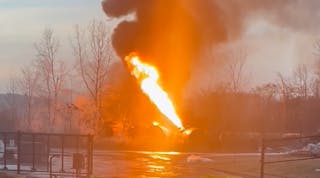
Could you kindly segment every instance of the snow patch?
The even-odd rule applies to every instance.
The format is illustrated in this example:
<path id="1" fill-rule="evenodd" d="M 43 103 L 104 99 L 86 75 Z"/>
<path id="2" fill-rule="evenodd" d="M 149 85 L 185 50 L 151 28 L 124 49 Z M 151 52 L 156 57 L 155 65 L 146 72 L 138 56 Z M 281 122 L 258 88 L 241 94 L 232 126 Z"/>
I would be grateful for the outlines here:
<path id="1" fill-rule="evenodd" d="M 320 142 L 316 144 L 310 143 L 306 146 L 302 148 L 302 151 L 306 151 L 310 153 L 315 155 L 319 155 L 320 153 Z"/>
<path id="2" fill-rule="evenodd" d="M 195 155 L 191 155 L 187 157 L 187 161 L 188 163 L 201 162 L 213 162 L 213 160 L 208 158 L 203 157 Z"/>

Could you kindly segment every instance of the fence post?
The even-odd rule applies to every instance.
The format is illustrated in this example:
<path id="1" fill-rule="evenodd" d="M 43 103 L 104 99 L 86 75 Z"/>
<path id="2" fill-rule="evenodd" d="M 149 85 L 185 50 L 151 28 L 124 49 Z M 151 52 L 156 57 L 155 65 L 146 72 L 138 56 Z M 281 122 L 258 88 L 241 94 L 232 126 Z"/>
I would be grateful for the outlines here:
<path id="1" fill-rule="evenodd" d="M 65 172 L 64 169 L 64 142 L 65 142 L 64 138 L 64 134 L 62 134 L 61 138 L 62 136 L 61 140 L 62 138 L 61 142 L 62 140 L 61 149 L 61 165 L 62 169 L 61 167 L 61 172 Z"/>
<path id="2" fill-rule="evenodd" d="M 80 138 L 79 137 L 81 136 L 77 135 L 76 138 L 76 153 L 79 153 L 79 144 Z"/>
<path id="3" fill-rule="evenodd" d="M 20 174 L 20 169 L 21 155 L 21 131 L 18 131 L 17 134 L 17 174 Z"/>
<path id="4" fill-rule="evenodd" d="M 87 163 L 88 161 L 87 174 L 88 177 L 92 175 L 93 171 L 93 135 L 88 135 L 87 138 L 88 143 L 87 147 L 88 155 L 87 159 L 88 157 Z"/>
<path id="5" fill-rule="evenodd" d="M 47 172 L 49 172 L 49 168 L 50 162 L 49 164 L 50 150 L 50 136 L 51 135 L 47 134 L 47 148 L 46 152 L 47 156 L 46 155 L 47 161 Z"/>
<path id="6" fill-rule="evenodd" d="M 265 156 L 265 140 L 266 139 L 262 138 L 261 147 L 261 151 L 260 166 L 260 178 L 264 178 L 264 166 L 265 162 L 264 164 Z"/>
<path id="7" fill-rule="evenodd" d="M 35 168 L 35 134 L 32 134 L 32 171 L 33 171 L 37 170 Z"/>
<path id="8" fill-rule="evenodd" d="M 7 133 L 3 133 L 4 139 L 3 138 L 4 142 L 4 156 L 3 154 L 4 162 L 4 168 L 2 169 L 7 170 L 8 169 L 7 166 Z"/>

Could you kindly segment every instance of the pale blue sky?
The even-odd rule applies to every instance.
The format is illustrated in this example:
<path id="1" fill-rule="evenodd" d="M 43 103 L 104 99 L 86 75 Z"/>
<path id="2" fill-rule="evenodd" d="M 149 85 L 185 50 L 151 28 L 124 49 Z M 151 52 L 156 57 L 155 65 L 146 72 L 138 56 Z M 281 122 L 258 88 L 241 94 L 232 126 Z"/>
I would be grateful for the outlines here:
<path id="1" fill-rule="evenodd" d="M 73 31 L 73 27 L 75 24 L 86 25 L 93 19 L 107 19 L 101 8 L 101 0 L 0 0 L 0 71 L 0 93 L 4 89 L 8 79 L 10 77 L 18 74 L 22 66 L 28 63 L 35 58 L 34 42 L 38 41 L 44 28 L 48 27 L 53 28 L 61 42 L 61 58 L 66 58 L 68 51 L 70 48 L 70 37 Z"/>

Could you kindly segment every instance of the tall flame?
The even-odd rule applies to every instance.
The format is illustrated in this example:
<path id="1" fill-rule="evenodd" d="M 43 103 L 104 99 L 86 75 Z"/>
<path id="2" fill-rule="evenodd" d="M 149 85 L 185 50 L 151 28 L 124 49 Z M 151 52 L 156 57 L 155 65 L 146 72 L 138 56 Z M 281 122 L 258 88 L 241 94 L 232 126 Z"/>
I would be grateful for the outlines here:
<path id="1" fill-rule="evenodd" d="M 142 90 L 149 98 L 155 105 L 163 115 L 164 115 L 177 127 L 182 130 L 184 130 L 183 126 L 179 117 L 176 112 L 174 107 L 173 104 L 168 96 L 168 95 L 161 87 L 158 83 L 159 75 L 157 69 L 153 66 L 142 62 L 137 54 L 133 53 L 129 55 L 125 58 L 125 60 L 129 65 L 131 72 L 131 73 L 138 81 Z"/>

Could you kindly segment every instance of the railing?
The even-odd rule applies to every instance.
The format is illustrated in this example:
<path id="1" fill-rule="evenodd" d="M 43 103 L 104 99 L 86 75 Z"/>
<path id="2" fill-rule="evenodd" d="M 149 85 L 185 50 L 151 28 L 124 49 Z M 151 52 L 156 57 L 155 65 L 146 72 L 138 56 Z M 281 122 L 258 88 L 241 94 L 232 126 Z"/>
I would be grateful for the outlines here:
<path id="1" fill-rule="evenodd" d="M 273 139 L 262 139 L 261 145 L 260 168 L 260 178 L 264 178 L 265 175 L 273 176 L 277 176 L 282 177 L 279 175 L 275 175 L 272 173 L 266 172 L 266 166 L 275 164 L 280 163 L 285 163 L 308 160 L 319 159 L 320 157 L 320 146 L 319 149 L 319 153 L 313 153 L 312 150 L 307 150 L 307 145 L 320 142 L 320 135 L 316 135 L 314 136 L 308 136 L 292 137 Z M 280 153 L 276 157 L 271 155 L 276 153 Z M 284 156 L 278 156 L 282 154 Z M 269 152 L 273 154 L 269 154 Z"/>
<path id="2" fill-rule="evenodd" d="M 45 173 L 53 175 L 61 175 L 65 176 L 78 174 L 79 177 L 91 177 L 93 170 L 93 135 L 64 134 L 48 133 L 33 133 L 21 132 L 0 132 L 0 139 L 3 144 L 3 150 L 0 149 L 0 155 L 4 155 L 0 159 L 0 166 L 2 162 L 2 169 L 9 171 L 16 171 L 17 175 L 23 172 L 38 173 Z M 74 155 L 75 153 L 83 155 L 84 160 L 76 160 L 79 161 L 83 161 L 83 168 L 78 167 L 74 167 L 75 163 Z M 49 161 L 52 156 L 57 157 L 53 160 Z"/>

